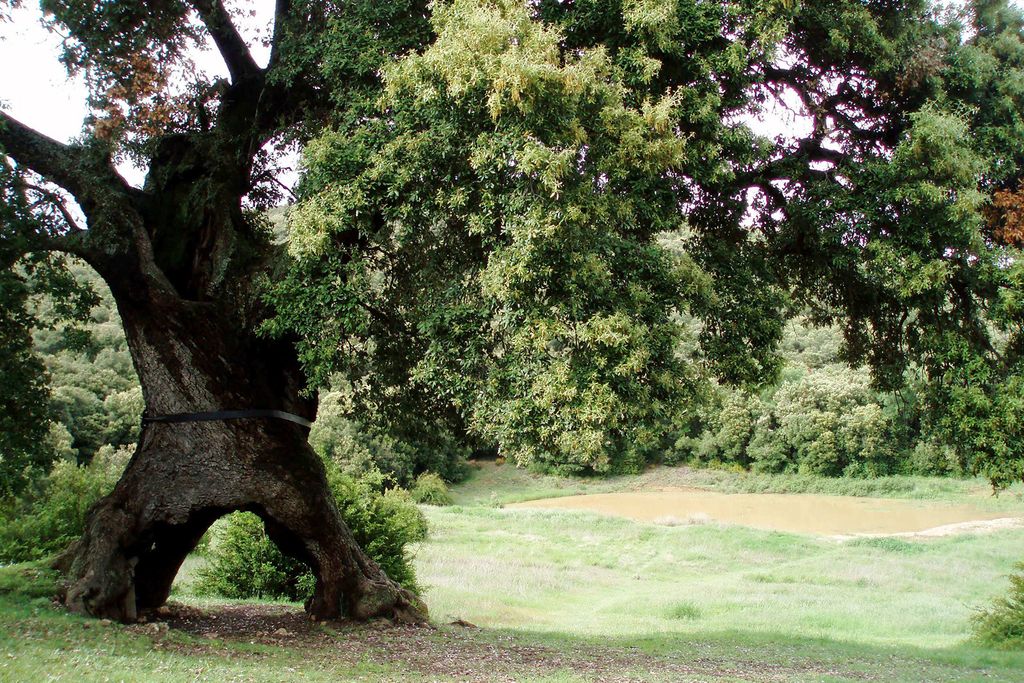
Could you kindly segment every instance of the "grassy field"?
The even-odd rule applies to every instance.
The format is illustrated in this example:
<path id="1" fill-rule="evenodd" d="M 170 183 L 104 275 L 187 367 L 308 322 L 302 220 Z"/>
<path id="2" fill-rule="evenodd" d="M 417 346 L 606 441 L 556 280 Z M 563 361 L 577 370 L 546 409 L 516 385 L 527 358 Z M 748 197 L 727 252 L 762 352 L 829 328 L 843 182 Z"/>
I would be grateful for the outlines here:
<path id="1" fill-rule="evenodd" d="M 73 618 L 54 608 L 46 598 L 52 577 L 13 567 L 0 571 L 0 680 L 257 681 L 304 680 L 696 681 L 701 680 L 790 681 L 1024 681 L 1024 654 L 984 650 L 969 641 L 970 615 L 1007 588 L 1005 576 L 1024 555 L 1024 529 L 926 539 L 877 538 L 843 541 L 709 524 L 662 526 L 578 512 L 499 509 L 498 503 L 556 495 L 675 486 L 701 486 L 722 491 L 791 490 L 970 502 L 1012 515 L 1024 515 L 1024 500 L 1019 490 L 992 499 L 981 481 L 890 479 L 865 484 L 768 477 L 679 469 L 608 481 L 541 478 L 507 466 L 487 465 L 454 491 L 458 506 L 426 509 L 432 536 L 416 549 L 419 578 L 436 627 L 427 629 L 392 628 L 379 625 L 308 625 L 296 606 L 201 602 L 187 595 L 187 577 L 199 561 L 190 560 L 176 598 L 201 618 L 127 627 Z M 458 618 L 480 628 L 449 625 Z"/>
<path id="2" fill-rule="evenodd" d="M 520 628 L 573 635 L 630 636 L 669 634 L 685 637 L 730 631 L 933 648 L 950 647 L 966 637 L 972 608 L 986 604 L 1024 550 L 1024 529 L 978 536 L 962 535 L 921 542 L 896 539 L 862 539 L 841 543 L 804 536 L 713 525 L 662 527 L 584 513 L 463 508 L 430 510 L 433 539 L 419 548 L 418 566 L 427 601 L 438 618 L 459 618 L 488 627 Z"/>

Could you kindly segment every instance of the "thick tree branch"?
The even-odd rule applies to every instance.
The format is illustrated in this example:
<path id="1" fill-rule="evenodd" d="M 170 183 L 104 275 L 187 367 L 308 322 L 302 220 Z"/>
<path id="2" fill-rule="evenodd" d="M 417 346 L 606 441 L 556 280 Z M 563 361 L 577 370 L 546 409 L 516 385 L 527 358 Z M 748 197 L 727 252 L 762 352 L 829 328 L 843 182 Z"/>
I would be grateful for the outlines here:
<path id="1" fill-rule="evenodd" d="M 276 0 L 272 43 L 268 69 L 272 69 L 277 64 L 280 59 L 282 44 L 284 37 L 285 25 L 291 12 L 292 3 L 291 0 Z"/>
<path id="2" fill-rule="evenodd" d="M 88 233 L 80 228 L 58 193 L 23 181 L 16 181 L 12 188 L 17 191 L 23 205 L 32 210 L 43 204 L 53 205 L 59 211 L 71 230 L 63 234 L 53 234 L 41 231 L 29 233 L 25 252 L 43 251 L 48 252 L 58 252 L 76 255 L 85 258 L 88 251 L 85 241 Z M 9 158 L 0 158 L 0 162 L 9 172 L 14 170 Z M 34 202 L 30 200 L 28 192 L 37 193 L 41 197 Z"/>
<path id="3" fill-rule="evenodd" d="M 262 71 L 253 58 L 247 46 L 232 22 L 229 14 L 220 0 L 193 0 L 189 2 L 199 15 L 214 41 L 229 71 L 233 83 L 237 83 L 260 74 Z"/>
<path id="4" fill-rule="evenodd" d="M 80 233 L 76 232 L 63 235 L 53 236 L 38 236 L 33 239 L 33 251 L 54 252 L 76 256 L 91 264 L 95 262 L 95 254 L 87 243 L 87 232 Z"/>
<path id="5" fill-rule="evenodd" d="M 128 185 L 115 169 L 108 154 L 81 146 L 62 143 L 43 134 L 0 111 L 0 154 L 6 154 L 21 166 L 31 170 L 45 180 L 66 190 L 75 198 L 87 215 L 90 206 L 110 195 L 117 195 L 132 201 L 137 201 L 143 193 Z"/>
<path id="6" fill-rule="evenodd" d="M 767 198 L 773 202 L 776 209 L 788 213 L 788 207 L 789 201 L 784 192 L 769 181 L 756 180 L 751 180 L 748 187 L 753 187 L 759 189 Z"/>
<path id="7" fill-rule="evenodd" d="M 23 124 L 0 110 L 0 148 L 20 165 L 28 168 L 77 196 L 83 192 L 86 181 L 82 174 L 87 173 L 85 160 L 81 148 L 70 146 L 57 141 Z"/>
<path id="8" fill-rule="evenodd" d="M 837 165 L 849 160 L 849 156 L 841 151 L 824 147 L 821 139 L 809 138 L 801 141 L 798 146 L 796 156 L 806 158 L 810 163 L 821 162 L 831 163 Z"/>
<path id="9" fill-rule="evenodd" d="M 859 119 L 878 120 L 884 118 L 884 111 L 871 99 L 870 94 L 856 88 L 856 81 L 861 76 L 847 77 L 836 85 L 835 92 L 829 95 L 822 91 L 821 82 L 831 80 L 827 74 L 813 73 L 805 67 L 781 68 L 769 65 L 761 68 L 765 79 L 763 85 L 784 105 L 780 88 L 787 88 L 796 95 L 805 110 L 802 114 L 811 117 L 814 122 L 816 137 L 823 138 L 827 132 L 825 119 L 830 118 L 838 129 L 856 143 L 864 145 L 879 144 L 894 145 L 898 136 L 890 130 L 865 128 Z M 847 109 L 859 112 L 860 116 L 849 113 Z"/>
<path id="10" fill-rule="evenodd" d="M 120 281 L 126 282 L 125 287 L 138 289 L 139 277 L 133 280 L 134 274 L 140 274 L 153 288 L 172 293 L 174 288 L 155 264 L 151 241 L 137 212 L 143 193 L 131 187 L 117 174 L 108 155 L 79 146 L 63 144 L 23 124 L 5 113 L 0 111 L 0 145 L 2 152 L 17 163 L 67 191 L 74 197 L 89 221 L 89 230 L 72 231 L 63 235 L 38 235 L 33 239 L 38 249 L 76 254 L 89 262 L 112 287 Z M 97 249 L 92 246 L 97 235 L 102 235 L 103 248 Z"/>

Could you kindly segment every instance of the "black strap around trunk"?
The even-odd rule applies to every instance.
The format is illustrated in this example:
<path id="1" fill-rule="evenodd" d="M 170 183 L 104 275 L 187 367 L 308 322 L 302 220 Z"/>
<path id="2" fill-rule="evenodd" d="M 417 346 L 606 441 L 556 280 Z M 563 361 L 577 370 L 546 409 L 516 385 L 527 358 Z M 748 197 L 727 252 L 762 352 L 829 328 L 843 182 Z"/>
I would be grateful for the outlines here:
<path id="1" fill-rule="evenodd" d="M 177 423 L 214 421 L 255 418 L 273 418 L 285 420 L 309 428 L 313 425 L 310 421 L 297 415 L 283 411 L 267 409 L 251 409 L 249 410 L 237 410 L 184 413 L 155 416 L 143 416 L 142 420 L 143 424 L 150 423 Z"/>

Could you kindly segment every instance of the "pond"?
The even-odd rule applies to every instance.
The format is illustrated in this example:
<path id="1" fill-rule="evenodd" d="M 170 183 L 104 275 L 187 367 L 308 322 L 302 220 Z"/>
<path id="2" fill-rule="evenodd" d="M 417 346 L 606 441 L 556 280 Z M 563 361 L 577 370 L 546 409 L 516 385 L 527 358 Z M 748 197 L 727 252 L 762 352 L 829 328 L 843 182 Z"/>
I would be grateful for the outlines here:
<path id="1" fill-rule="evenodd" d="M 835 536 L 917 534 L 930 535 L 1011 527 L 1024 523 L 1022 519 L 1007 517 L 1006 513 L 992 513 L 971 505 L 940 502 L 801 494 L 728 494 L 691 489 L 610 493 L 562 497 L 517 503 L 506 507 L 582 510 L 669 525 L 714 522 L 746 526 L 768 530 Z"/>

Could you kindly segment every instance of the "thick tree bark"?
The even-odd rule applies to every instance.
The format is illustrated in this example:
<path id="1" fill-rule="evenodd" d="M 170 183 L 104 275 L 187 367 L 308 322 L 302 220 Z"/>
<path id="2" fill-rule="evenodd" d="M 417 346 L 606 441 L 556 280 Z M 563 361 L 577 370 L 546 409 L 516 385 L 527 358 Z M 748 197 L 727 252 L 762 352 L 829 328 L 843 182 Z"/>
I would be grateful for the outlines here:
<path id="1" fill-rule="evenodd" d="M 66 603 L 73 612 L 133 622 L 141 610 L 164 604 L 179 566 L 214 520 L 238 509 L 254 512 L 263 519 L 269 535 L 284 552 L 308 563 L 317 577 L 315 592 L 306 609 L 318 619 L 387 617 L 403 621 L 422 621 L 427 613 L 418 599 L 395 583 L 361 550 L 333 504 L 322 463 L 307 443 L 305 428 L 283 420 L 258 418 L 226 421 L 146 424 L 137 450 L 115 490 L 91 511 L 84 536 L 60 560 L 67 576 Z M 230 315 L 209 305 L 170 300 L 135 308 L 116 295 L 150 415 L 269 407 L 312 418 L 316 407 L 299 395 L 301 377 L 290 346 L 239 332 Z"/>

